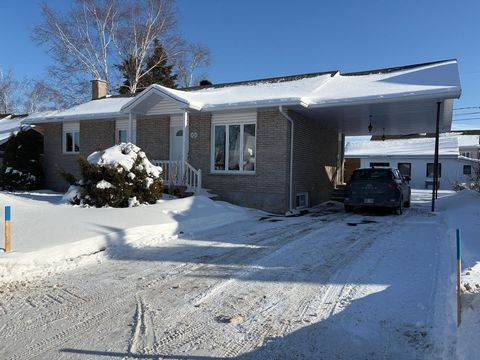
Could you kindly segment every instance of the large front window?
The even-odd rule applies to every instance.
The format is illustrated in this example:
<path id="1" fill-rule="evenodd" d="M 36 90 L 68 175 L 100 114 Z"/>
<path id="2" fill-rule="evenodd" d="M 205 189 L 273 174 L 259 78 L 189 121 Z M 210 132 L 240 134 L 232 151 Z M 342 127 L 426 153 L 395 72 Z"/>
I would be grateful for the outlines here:
<path id="1" fill-rule="evenodd" d="M 256 124 L 234 124 L 232 125 L 215 125 L 213 133 L 214 142 L 213 147 L 213 171 L 220 172 L 255 172 L 256 142 Z"/>

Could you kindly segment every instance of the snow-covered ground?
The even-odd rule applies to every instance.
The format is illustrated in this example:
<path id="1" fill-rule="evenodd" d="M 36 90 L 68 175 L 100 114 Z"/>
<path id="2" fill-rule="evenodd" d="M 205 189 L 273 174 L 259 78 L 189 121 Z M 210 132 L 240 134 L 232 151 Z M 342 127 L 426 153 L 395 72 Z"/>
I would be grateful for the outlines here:
<path id="1" fill-rule="evenodd" d="M 122 358 L 212 359 L 225 358 L 250 359 L 305 358 L 318 359 L 357 359 L 472 358 L 479 333 L 478 300 L 475 296 L 477 250 L 474 236 L 479 233 L 480 219 L 479 194 L 468 191 L 457 194 L 441 192 L 436 215 L 429 211 L 429 192 L 414 191 L 414 205 L 402 216 L 366 213 L 345 214 L 338 204 L 325 204 L 306 216 L 290 218 L 272 216 L 199 197 L 161 202 L 157 205 L 130 209 L 90 209 L 60 205 L 54 194 L 1 195 L 2 203 L 12 204 L 14 233 L 13 254 L 0 254 L 0 266 L 4 283 L 0 288 L 0 359 L 39 358 L 43 359 Z M 455 255 L 453 232 L 456 226 L 462 227 L 465 262 L 471 277 L 471 291 L 465 305 L 463 328 L 456 331 L 454 267 Z M 71 241 L 75 241 L 75 251 L 67 256 L 60 255 L 69 250 Z M 48 257 L 52 250 L 51 243 L 58 254 L 51 262 Z M 15 267 L 23 264 L 23 275 L 17 276 Z"/>

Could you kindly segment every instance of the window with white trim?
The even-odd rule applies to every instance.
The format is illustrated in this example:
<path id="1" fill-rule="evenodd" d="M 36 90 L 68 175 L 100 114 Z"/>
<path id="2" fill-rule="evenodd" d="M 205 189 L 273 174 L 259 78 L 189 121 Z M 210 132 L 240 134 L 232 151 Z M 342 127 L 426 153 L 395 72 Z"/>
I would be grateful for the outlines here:
<path id="1" fill-rule="evenodd" d="M 308 206 L 308 192 L 301 192 L 296 194 L 296 209 L 300 209 L 307 208 Z"/>
<path id="2" fill-rule="evenodd" d="M 80 149 L 80 128 L 79 123 L 63 123 L 63 152 L 66 154 L 72 154 L 79 153 Z"/>
<path id="3" fill-rule="evenodd" d="M 128 119 L 117 119 L 115 122 L 115 141 L 117 144 L 122 143 L 126 143 L 128 140 Z M 136 119 L 132 119 L 132 138 L 131 142 L 134 143 L 136 142 Z"/>
<path id="4" fill-rule="evenodd" d="M 212 171 L 217 172 L 237 172 L 252 173 L 255 171 L 256 149 L 256 124 L 252 123 L 250 124 L 223 124 L 213 125 L 213 158 Z"/>

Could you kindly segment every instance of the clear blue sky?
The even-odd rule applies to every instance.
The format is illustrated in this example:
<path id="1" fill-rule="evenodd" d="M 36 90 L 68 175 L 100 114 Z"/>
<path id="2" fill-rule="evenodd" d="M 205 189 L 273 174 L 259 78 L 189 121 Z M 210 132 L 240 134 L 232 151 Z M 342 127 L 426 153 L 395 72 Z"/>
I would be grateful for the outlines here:
<path id="1" fill-rule="evenodd" d="M 354 71 L 424 62 L 452 58 L 458 58 L 463 91 L 462 98 L 456 103 L 456 107 L 480 106 L 480 0 L 459 1 L 443 0 L 351 0 L 347 1 L 287 0 L 177 0 L 180 18 L 179 30 L 191 42 L 202 42 L 211 49 L 213 60 L 208 72 L 210 80 L 215 83 L 329 70 Z M 0 0 L 0 65 L 5 69 L 13 71 L 17 77 L 36 77 L 41 76 L 50 58 L 30 40 L 30 28 L 40 22 L 39 0 Z M 457 121 L 453 124 L 480 128 L 480 120 L 468 121 Z M 56 8 L 68 7 L 68 0 L 50 0 L 50 4 Z M 456 120 L 472 117 L 478 116 L 456 116 Z"/>

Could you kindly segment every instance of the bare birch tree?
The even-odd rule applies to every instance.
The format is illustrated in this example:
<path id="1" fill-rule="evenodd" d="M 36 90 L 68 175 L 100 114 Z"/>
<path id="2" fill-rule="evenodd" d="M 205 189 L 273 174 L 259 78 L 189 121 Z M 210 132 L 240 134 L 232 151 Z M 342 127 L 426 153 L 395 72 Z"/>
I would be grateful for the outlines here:
<path id="1" fill-rule="evenodd" d="M 66 73 L 74 73 L 83 72 L 94 79 L 102 79 L 110 83 L 110 46 L 118 28 L 118 11 L 114 0 L 77 0 L 67 14 L 58 13 L 47 4 L 43 4 L 42 8 L 43 22 L 34 28 L 33 37 L 38 44 L 45 45 L 55 61 L 56 70 Z"/>
<path id="2" fill-rule="evenodd" d="M 176 56 L 180 51 L 180 44 L 182 44 L 175 32 L 177 19 L 172 0 L 142 0 L 128 3 L 122 10 L 119 28 L 118 35 L 114 40 L 119 58 L 128 63 L 128 68 L 125 75 L 128 81 L 130 93 L 136 93 L 141 80 L 157 66 L 168 59 Z M 158 57 L 157 62 L 145 67 L 147 57 L 151 54 L 154 49 L 155 41 L 159 41 L 162 45 L 163 49 L 163 56 Z"/>
<path id="3" fill-rule="evenodd" d="M 0 114 L 12 113 L 18 110 L 18 96 L 17 98 L 19 82 L 14 78 L 11 71 L 5 72 L 0 66 Z"/>
<path id="4" fill-rule="evenodd" d="M 190 44 L 184 46 L 177 56 L 175 69 L 176 68 L 179 80 L 179 85 L 183 87 L 189 87 L 195 85 L 200 80 L 199 77 L 203 74 L 197 73 L 201 70 L 206 68 L 210 63 L 210 50 L 201 44 Z"/>

